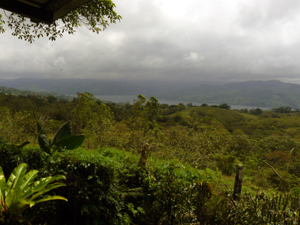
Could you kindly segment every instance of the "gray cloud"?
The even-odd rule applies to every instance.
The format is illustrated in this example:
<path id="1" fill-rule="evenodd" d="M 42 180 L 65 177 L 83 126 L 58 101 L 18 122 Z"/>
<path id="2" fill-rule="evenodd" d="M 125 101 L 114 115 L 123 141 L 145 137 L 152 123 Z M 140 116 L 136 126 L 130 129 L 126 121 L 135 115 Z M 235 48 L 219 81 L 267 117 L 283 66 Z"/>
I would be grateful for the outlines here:
<path id="1" fill-rule="evenodd" d="M 81 28 L 73 35 L 66 35 L 53 43 L 45 38 L 30 44 L 11 36 L 9 30 L 4 34 L 0 34 L 0 77 L 26 77 L 80 78 L 131 79 L 196 80 L 241 81 L 255 79 L 277 79 L 287 82 L 300 83 L 298 72 L 300 68 L 300 43 L 300 2 L 292 0 L 262 1 L 256 0 L 250 1 L 246 0 L 225 2 L 216 0 L 206 1 L 202 0 L 198 1 L 190 0 L 185 1 L 157 0 L 150 1 L 144 0 L 115 0 L 116 10 L 123 18 L 120 23 L 111 25 L 108 29 L 98 35 L 93 33 L 85 28 Z"/>

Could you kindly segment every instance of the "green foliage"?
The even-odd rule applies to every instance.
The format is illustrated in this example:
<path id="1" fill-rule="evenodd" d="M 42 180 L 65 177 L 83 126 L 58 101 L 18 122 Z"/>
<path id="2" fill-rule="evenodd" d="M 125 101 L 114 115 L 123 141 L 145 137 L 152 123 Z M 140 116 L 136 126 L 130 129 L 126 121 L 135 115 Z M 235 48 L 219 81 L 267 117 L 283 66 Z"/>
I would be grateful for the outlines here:
<path id="1" fill-rule="evenodd" d="M 248 113 L 255 115 L 260 115 L 264 112 L 259 108 L 255 108 L 257 109 L 252 108 L 254 109 L 250 109 Z"/>
<path id="2" fill-rule="evenodd" d="M 14 224 L 22 221 L 22 213 L 29 208 L 39 203 L 54 200 L 63 200 L 67 201 L 67 199 L 61 196 L 56 195 L 54 196 L 44 194 L 52 190 L 65 185 L 65 184 L 56 181 L 60 179 L 65 179 L 65 176 L 59 175 L 52 177 L 50 176 L 39 180 L 34 182 L 34 180 L 37 176 L 38 170 L 32 170 L 26 173 L 27 167 L 26 163 L 22 163 L 17 166 L 12 172 L 10 176 L 6 182 L 6 180 L 1 166 L 0 168 L 0 212 L 1 210 L 0 219 L 0 224 Z"/>
<path id="3" fill-rule="evenodd" d="M 88 140 L 88 144 L 95 148 L 96 147 L 102 146 L 106 144 L 109 137 L 105 136 L 106 133 L 111 131 L 115 122 L 114 118 L 114 114 L 107 105 L 101 102 L 98 107 L 95 116 L 88 121 L 87 120 L 87 125 L 84 130 L 85 135 L 88 137 L 87 142 Z"/>
<path id="4" fill-rule="evenodd" d="M 57 37 L 62 37 L 63 33 L 67 33 L 71 34 L 75 33 L 75 28 L 84 25 L 89 29 L 94 32 L 99 33 L 103 28 L 103 30 L 109 26 L 109 23 L 116 23 L 116 21 L 121 19 L 121 16 L 114 11 L 115 5 L 111 0 L 92 0 L 73 11 L 68 13 L 65 17 L 63 17 L 61 22 L 56 21 L 49 25 L 42 23 L 35 23 L 31 22 L 23 16 L 18 14 L 13 13 L 8 16 L 6 20 L 9 28 L 13 30 L 12 35 L 31 43 L 37 38 L 45 36 L 49 37 L 49 40 L 55 41 Z M 3 32 L 3 29 L 0 30 Z"/>
<path id="5" fill-rule="evenodd" d="M 299 210 L 300 202 L 298 196 L 289 195 L 283 196 L 285 195 L 280 194 L 269 196 L 263 193 L 259 193 L 252 197 L 250 194 L 245 195 L 239 203 L 233 202 L 227 206 L 228 212 L 227 217 L 222 224 L 281 224 L 286 224 L 290 225 L 295 224 L 299 224 L 300 220 L 299 214 Z"/>
<path id="6" fill-rule="evenodd" d="M 2 18 L 2 16 L 0 13 L 0 33 L 4 33 L 5 32 L 5 28 L 4 30 L 3 25 L 5 22 Z"/>
<path id="7" fill-rule="evenodd" d="M 298 148 L 299 144 L 299 143 L 290 137 L 286 136 L 271 136 L 262 139 L 257 142 L 254 147 L 255 149 L 255 154 L 261 154 L 259 155 L 263 156 L 267 155 L 269 152 L 280 151 L 289 151 L 293 148 L 297 146 Z"/>
<path id="8" fill-rule="evenodd" d="M 166 146 L 163 153 L 166 154 L 166 150 L 170 149 L 172 153 L 168 154 L 168 157 L 175 157 L 180 159 L 182 163 L 188 162 L 195 166 L 203 168 L 207 167 L 211 161 L 213 154 L 219 153 L 223 151 L 227 148 L 228 143 L 230 139 L 229 132 L 223 127 L 221 123 L 212 118 L 208 117 L 201 118 L 197 116 L 197 113 L 191 113 L 186 119 L 187 126 L 178 126 L 173 128 L 169 128 L 165 133 L 166 138 L 165 142 Z"/>
<path id="9" fill-rule="evenodd" d="M 134 102 L 133 106 L 129 109 L 130 114 L 117 126 L 115 132 L 116 136 L 112 140 L 112 142 L 121 144 L 112 146 L 117 147 L 121 147 L 127 150 L 135 152 L 139 152 L 144 146 L 147 143 L 151 144 L 156 149 L 161 143 L 163 139 L 164 135 L 162 131 L 158 120 L 162 119 L 160 106 L 156 98 L 152 97 L 147 101 L 145 97 L 139 94 L 138 97 Z"/>
<path id="10" fill-rule="evenodd" d="M 0 149 L 0 159 L 7 159 L 6 164 L 10 165 L 9 159 L 6 155 L 11 154 L 10 159 L 29 161 L 44 174 L 53 174 L 62 173 L 67 177 L 66 187 L 57 190 L 56 194 L 65 196 L 69 200 L 68 203 L 60 202 L 47 203 L 33 208 L 24 216 L 34 224 L 38 224 L 46 221 L 50 224 L 171 224 L 197 223 L 204 224 L 235 224 L 244 222 L 250 224 L 263 224 L 266 220 L 280 224 L 286 221 L 298 220 L 298 199 L 290 195 L 278 197 L 270 197 L 266 195 L 244 195 L 239 203 L 232 200 L 230 195 L 231 189 L 227 189 L 228 181 L 220 181 L 220 173 L 208 169 L 204 171 L 193 168 L 187 164 L 183 165 L 176 161 L 170 162 L 150 158 L 148 163 L 151 165 L 147 171 L 142 170 L 136 165 L 140 157 L 115 149 L 103 149 L 86 151 L 82 149 L 78 149 L 72 152 L 66 152 L 58 159 L 52 162 L 45 160 L 35 160 L 44 157 L 35 150 L 17 151 L 6 151 Z M 43 210 L 54 211 L 55 215 L 43 214 Z M 229 187 L 234 187 L 231 182 Z"/>
<path id="11" fill-rule="evenodd" d="M 5 159 L 4 155 L 8 154 L 17 161 L 27 161 L 39 169 L 41 173 L 50 175 L 60 173 L 67 177 L 66 187 L 56 190 L 56 195 L 63 195 L 68 199 L 68 203 L 64 202 L 45 203 L 30 210 L 25 215 L 33 225 L 47 222 L 47 224 L 141 224 L 151 224 L 159 222 L 166 224 L 173 220 L 175 225 L 198 220 L 196 215 L 205 215 L 208 211 L 206 206 L 212 195 L 212 187 L 210 182 L 214 173 L 204 173 L 187 165 L 183 166 L 176 162 L 170 163 L 164 161 L 150 160 L 153 166 L 148 172 L 141 170 L 137 165 L 139 158 L 126 152 L 115 149 L 86 150 L 78 149 L 72 152 L 66 152 L 54 161 L 43 160 L 43 153 L 35 150 L 29 150 L 12 153 L 0 149 L 1 159 Z M 43 213 L 44 210 L 56 212 L 52 215 Z M 6 161 L 6 165 L 10 167 L 10 162 Z"/>
<path id="12" fill-rule="evenodd" d="M 220 103 L 219 108 L 228 109 L 229 110 L 231 108 L 228 104 L 224 103 L 222 104 L 221 105 Z"/>
<path id="13" fill-rule="evenodd" d="M 161 117 L 161 112 L 159 103 L 157 98 L 156 98 L 152 96 L 147 102 L 145 106 L 146 116 L 150 124 L 148 125 L 150 130 L 153 129 L 159 125 L 157 122 Z M 180 102 L 179 106 L 181 104 Z M 182 105 L 181 106 L 182 108 Z"/>
<path id="14" fill-rule="evenodd" d="M 38 120 L 43 126 L 46 122 L 50 124 L 45 132 L 40 125 L 39 134 L 42 148 L 48 148 L 55 143 L 61 148 L 71 141 L 71 126 L 64 124 L 50 142 L 45 133 L 54 133 L 63 122 L 55 119 L 60 118 L 74 118 L 76 128 L 87 135 L 86 150 L 79 148 L 73 151 L 62 151 L 54 157 L 50 157 L 38 148 L 29 146 L 22 150 L 19 146 L 10 145 L 2 141 L 0 145 L 0 163 L 6 175 L 10 174 L 14 167 L 23 162 L 27 163 L 30 169 L 38 169 L 44 175 L 62 174 L 67 177 L 66 187 L 62 188 L 55 193 L 69 198 L 69 202 L 53 202 L 39 205 L 26 212 L 26 218 L 37 215 L 30 221 L 34 224 L 41 224 L 45 221 L 49 224 L 186 224 L 199 222 L 203 224 L 221 224 L 225 221 L 234 225 L 234 217 L 240 221 L 238 210 L 247 214 L 246 202 L 250 207 L 255 207 L 247 197 L 240 209 L 236 209 L 231 196 L 236 162 L 242 162 L 245 166 L 245 177 L 243 186 L 245 190 L 253 192 L 261 188 L 266 190 L 270 188 L 280 191 L 298 193 L 300 181 L 299 151 L 300 129 L 300 114 L 296 112 L 285 114 L 264 111 L 261 115 L 257 115 L 219 108 L 208 107 L 189 107 L 178 112 L 179 106 L 160 105 L 154 96 L 148 100 L 140 94 L 133 105 L 104 104 L 89 93 L 81 93 L 71 102 L 64 103 L 56 101 L 51 103 L 47 100 L 35 99 L 22 100 L 10 99 L 8 104 L 4 104 L 9 97 L 0 95 L 0 101 L 4 106 L 0 108 L 0 124 L 4 138 L 6 132 L 10 140 L 16 140 L 9 136 L 12 132 L 20 135 L 31 129 L 30 122 Z M 147 170 L 142 169 L 138 166 L 139 156 L 133 154 L 141 151 L 146 142 L 151 145 Z M 161 109 L 176 109 L 174 115 L 166 115 L 161 120 Z M 32 111 L 28 111 L 28 104 L 36 101 L 37 105 Z M 283 180 L 268 166 L 263 163 L 268 162 L 275 168 Z M 44 109 L 45 117 L 41 116 L 43 104 L 50 104 Z M 51 219 L 43 211 L 55 212 Z M 18 139 L 20 142 L 30 135 L 27 134 Z M 106 146 L 116 147 L 122 150 L 106 148 Z M 105 146 L 105 148 L 95 150 L 97 146 Z M 260 220 L 255 217 L 246 221 Z M 57 107 L 62 110 L 54 111 Z"/>
<path id="15" fill-rule="evenodd" d="M 245 120 L 243 116 L 235 111 L 223 109 L 218 107 L 214 108 L 214 107 L 205 106 L 207 107 L 195 107 L 191 108 L 189 112 L 191 116 L 195 111 L 199 118 L 208 117 L 210 117 L 215 119 L 222 123 L 222 124 L 228 131 L 232 132 L 234 129 L 236 127 Z"/>
<path id="16" fill-rule="evenodd" d="M 134 102 L 130 116 L 126 122 L 127 126 L 134 130 L 142 131 L 144 135 L 158 126 L 157 120 L 162 117 L 160 116 L 161 112 L 158 101 L 155 97 L 151 97 L 146 103 L 146 98 L 142 95 L 138 95 L 138 99 Z"/>
<path id="17" fill-rule="evenodd" d="M 160 108 L 164 109 L 162 111 L 163 116 L 164 115 L 170 115 L 175 113 L 178 112 L 182 111 L 186 109 L 186 106 L 182 103 L 180 103 L 176 105 L 171 105 L 169 106 L 168 104 L 164 104 L 160 105 Z M 166 107 L 165 107 L 162 105 L 166 105 Z"/>
<path id="18" fill-rule="evenodd" d="M 97 110 L 98 106 L 96 102 L 96 99 L 93 94 L 86 92 L 84 93 L 79 93 L 78 92 L 76 101 L 77 101 L 76 107 L 71 111 L 73 126 L 74 133 L 77 134 L 82 133 L 85 128 L 90 120 L 94 120 L 97 116 Z"/>
<path id="19" fill-rule="evenodd" d="M 215 155 L 215 159 L 217 164 L 217 167 L 221 170 L 223 174 L 231 176 L 236 170 L 236 166 L 239 162 L 235 156 L 231 155 L 225 155 L 217 154 L 219 155 Z"/>
<path id="20" fill-rule="evenodd" d="M 205 181 L 201 182 L 200 174 L 183 166 L 164 163 L 166 164 L 162 164 L 153 171 L 151 171 L 152 177 L 149 178 L 150 182 L 147 188 L 147 192 L 152 193 L 152 195 L 148 196 L 143 204 L 145 211 L 147 217 L 144 218 L 144 223 L 151 224 L 180 224 L 189 223 L 197 221 L 197 217 L 200 217 L 205 214 L 205 205 L 211 197 L 212 193 L 211 185 Z M 204 221 L 204 218 L 200 219 Z"/>
<path id="21" fill-rule="evenodd" d="M 33 91 L 26 90 L 22 90 L 14 88 L 8 87 L 0 86 L 0 94 L 2 95 L 6 95 L 6 97 L 12 97 L 17 98 L 20 96 L 24 97 L 25 98 L 32 98 L 36 97 L 45 98 L 49 101 L 54 102 L 58 100 L 68 100 L 72 99 L 68 96 L 60 94 L 50 92 L 45 92 L 37 90 Z M 1 19 L 1 14 L 0 17 Z"/>
<path id="22" fill-rule="evenodd" d="M 68 203 L 64 202 L 47 203 L 36 207 L 27 212 L 25 216 L 29 219 L 32 224 L 44 224 L 47 220 L 47 224 L 124 224 L 125 219 L 129 217 L 125 216 L 132 211 L 141 209 L 133 208 L 125 202 L 125 198 L 131 196 L 136 197 L 139 193 L 139 189 L 129 189 L 120 184 L 117 170 L 121 170 L 124 166 L 122 162 L 128 161 L 126 154 L 119 154 L 115 151 L 104 151 L 103 154 L 93 151 L 86 152 L 80 149 L 76 152 L 72 153 L 68 151 L 56 159 L 46 158 L 42 151 L 33 150 L 19 151 L 6 151 L 5 145 L 0 151 L 0 157 L 5 165 L 6 170 L 10 170 L 11 166 L 9 159 L 14 159 L 17 163 L 22 162 L 29 162 L 31 166 L 39 169 L 43 175 L 63 174 L 67 178 L 66 183 L 66 187 L 56 191 L 55 195 L 63 195 L 68 199 Z M 53 212 L 53 214 L 45 213 L 46 212 Z M 108 157 L 103 155 L 109 155 Z"/>
<path id="23" fill-rule="evenodd" d="M 70 150 L 77 148 L 82 144 L 86 136 L 82 135 L 72 135 L 72 130 L 71 123 L 72 122 L 68 121 L 57 131 L 54 137 L 53 141 L 49 140 L 44 133 L 44 132 L 39 123 L 37 123 L 38 135 L 38 141 L 41 149 L 45 152 L 52 155 L 55 151 Z"/>
<path id="24" fill-rule="evenodd" d="M 292 108 L 291 107 L 287 107 L 279 106 L 281 107 L 273 108 L 272 107 L 272 111 L 280 113 L 290 113 Z"/>
<path id="25" fill-rule="evenodd" d="M 1 120 L 0 125 L 0 136 L 2 136 L 9 140 L 10 142 L 17 143 L 22 143 L 26 141 L 30 138 L 31 139 L 35 137 L 36 135 L 36 129 L 35 125 L 36 121 L 40 118 L 35 112 L 21 111 L 11 111 L 8 109 L 4 107 L 0 108 L 0 116 Z"/>
<path id="26" fill-rule="evenodd" d="M 76 98 L 77 103 L 75 107 L 71 112 L 72 120 L 73 121 L 74 133 L 77 134 L 84 132 L 87 138 L 87 144 L 89 148 L 91 147 L 96 148 L 104 145 L 108 141 L 104 137 L 105 133 L 111 130 L 115 122 L 114 118 L 114 114 L 109 107 L 105 104 L 96 99 L 93 94 L 86 92 L 84 93 L 78 93 L 77 100 Z"/>

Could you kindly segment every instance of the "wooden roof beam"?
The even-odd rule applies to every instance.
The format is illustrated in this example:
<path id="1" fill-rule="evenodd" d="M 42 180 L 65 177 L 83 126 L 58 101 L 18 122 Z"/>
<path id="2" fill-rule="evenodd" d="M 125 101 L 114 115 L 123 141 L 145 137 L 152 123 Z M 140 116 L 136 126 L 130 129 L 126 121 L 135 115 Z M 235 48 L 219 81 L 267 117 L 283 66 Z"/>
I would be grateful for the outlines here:
<path id="1" fill-rule="evenodd" d="M 58 10 L 57 8 L 54 14 L 54 20 L 64 17 L 66 15 L 71 11 L 75 10 L 76 9 L 82 5 L 92 0 L 63 0 L 64 2 L 64 3 Z M 54 0 L 50 2 L 53 4 L 58 1 L 63 1 L 61 0 Z"/>
<path id="2" fill-rule="evenodd" d="M 9 11 L 31 18 L 32 21 L 38 21 L 50 24 L 54 22 L 54 13 L 50 11 L 43 9 L 34 7 L 25 3 L 14 0 L 1 0 L 0 3 L 0 8 L 2 8 Z"/>

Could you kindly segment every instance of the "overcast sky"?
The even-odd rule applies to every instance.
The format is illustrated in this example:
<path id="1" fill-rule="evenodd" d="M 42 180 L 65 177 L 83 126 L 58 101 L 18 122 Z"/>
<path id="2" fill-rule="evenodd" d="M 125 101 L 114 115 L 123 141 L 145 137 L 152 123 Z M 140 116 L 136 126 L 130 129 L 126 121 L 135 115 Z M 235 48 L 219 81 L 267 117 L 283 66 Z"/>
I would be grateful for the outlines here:
<path id="1" fill-rule="evenodd" d="M 12 36 L 8 28 L 5 34 L 0 34 L 0 77 L 79 78 L 116 79 L 150 79 L 204 81 L 223 81 L 270 80 L 275 79 L 287 82 L 300 84 L 300 0 L 226 0 L 121 0 L 115 0 L 116 10 L 123 18 L 119 23 L 113 24 L 106 30 L 98 35 L 83 27 L 73 35 L 66 35 L 53 42 L 45 38 L 37 40 L 31 44 Z"/>

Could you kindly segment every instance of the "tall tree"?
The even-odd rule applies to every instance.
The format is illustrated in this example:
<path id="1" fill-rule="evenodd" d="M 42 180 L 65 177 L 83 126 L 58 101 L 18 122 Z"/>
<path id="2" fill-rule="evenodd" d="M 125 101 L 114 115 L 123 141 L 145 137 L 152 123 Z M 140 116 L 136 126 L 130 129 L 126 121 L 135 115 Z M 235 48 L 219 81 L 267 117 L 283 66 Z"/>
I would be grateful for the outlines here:
<path id="1" fill-rule="evenodd" d="M 157 120 L 161 119 L 161 109 L 160 109 L 158 100 L 154 97 L 153 96 L 147 101 L 145 97 L 141 95 L 136 96 L 138 97 L 134 102 L 131 113 L 129 118 L 126 122 L 127 126 L 131 128 L 133 130 L 137 130 L 142 131 L 144 135 L 148 132 L 159 126 Z"/>
<path id="2" fill-rule="evenodd" d="M 82 133 L 85 128 L 90 120 L 95 120 L 93 119 L 97 117 L 97 110 L 98 106 L 96 102 L 97 99 L 94 96 L 94 95 L 88 92 L 84 92 L 86 93 L 77 93 L 77 98 L 78 102 L 75 108 L 71 111 L 71 115 L 73 127 L 73 133 L 78 134 Z"/>

